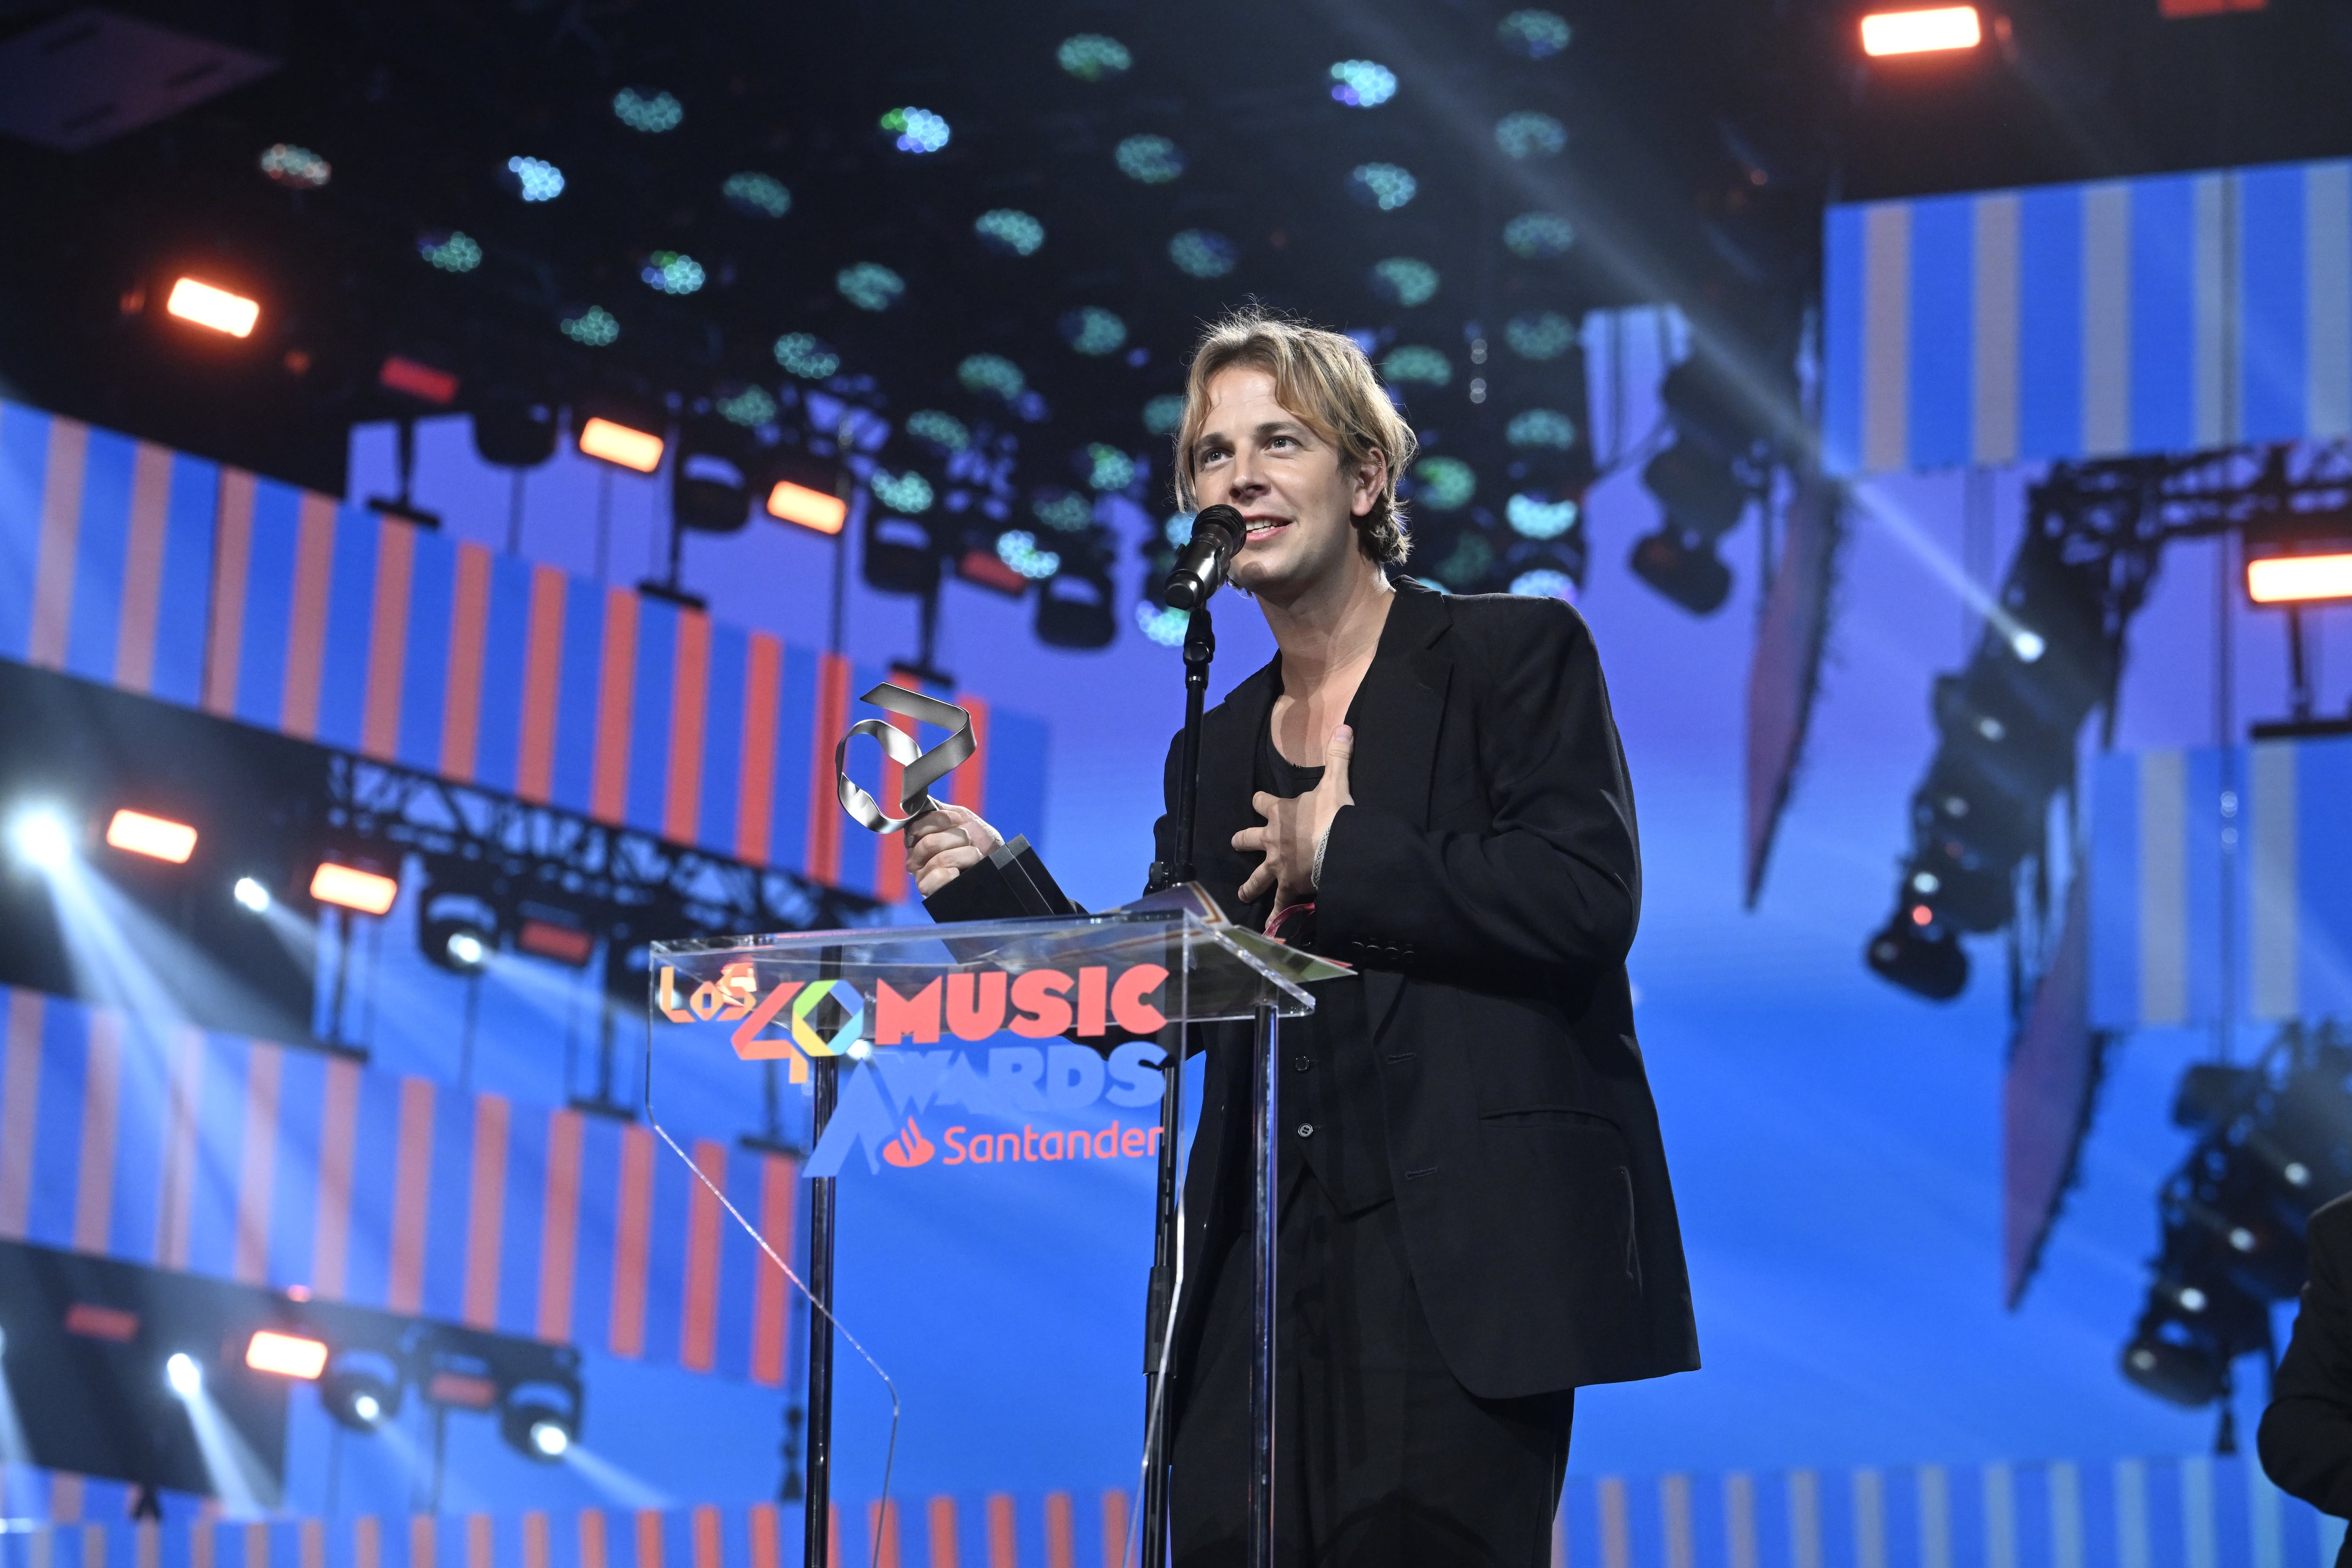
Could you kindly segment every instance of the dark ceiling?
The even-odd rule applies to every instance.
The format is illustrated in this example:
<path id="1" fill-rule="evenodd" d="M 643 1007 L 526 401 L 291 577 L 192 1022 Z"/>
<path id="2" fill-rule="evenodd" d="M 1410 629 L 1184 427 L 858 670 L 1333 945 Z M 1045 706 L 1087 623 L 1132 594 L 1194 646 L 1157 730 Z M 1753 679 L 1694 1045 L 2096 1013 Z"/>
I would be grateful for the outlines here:
<path id="1" fill-rule="evenodd" d="M 562 401 L 626 392 L 692 411 L 748 384 L 782 395 L 794 383 L 772 353 L 780 333 L 813 333 L 840 355 L 841 385 L 895 418 L 927 405 L 1019 434 L 1024 482 L 1069 478 L 1067 453 L 1097 440 L 1162 458 L 1141 420 L 1147 399 L 1180 389 L 1181 355 L 1203 319 L 1249 298 L 1448 356 L 1448 380 L 1408 388 L 1414 422 L 1466 454 L 1525 403 L 1582 407 L 1578 363 L 1471 353 L 1512 317 L 1672 300 L 1770 364 L 1787 365 L 1811 291 L 1822 200 L 2352 152 L 2352 5 L 2282 0 L 2257 13 L 2167 22 L 2151 0 L 2011 6 L 1975 57 L 1863 66 L 1852 45 L 1856 6 L 1733 0 L 1542 0 L 1574 28 L 1569 47 L 1539 58 L 1511 48 L 1507 0 L 963 5 L 891 0 L 833 6 L 592 0 L 376 0 L 121 7 L 283 62 L 262 79 L 80 153 L 0 142 L 13 243 L 0 248 L 0 379 L 15 395 L 335 490 L 350 424 L 420 411 L 377 382 L 387 352 L 457 373 L 462 405 L 504 393 Z M 263 325 L 247 342 L 212 342 L 137 304 L 184 269 L 260 298 Z M 1018 409 L 960 384 L 957 367 L 982 352 L 1010 359 L 1039 397 Z M 295 191 L 262 177 L 257 158 L 279 142 L 314 150 L 332 164 L 324 188 Z M 1009 207 L 1042 222 L 1045 242 L 1027 257 L 992 252 L 973 232 L 980 214 Z M 1117 38 L 1132 65 L 1089 82 L 1057 65 L 1057 47 L 1077 33 Z M 1114 150 L 1140 133 L 1168 137 L 1185 168 L 1162 184 L 1123 175 Z M 1496 123 L 1528 110 L 1556 119 L 1568 139 L 1558 155 L 1507 156 Z M 1088 357 L 1065 341 L 1066 313 L 1089 305 L 1116 313 L 1128 332 L 1118 353 Z M 1566 217 L 1575 242 L 1556 259 L 1514 254 L 1506 226 L 1529 212 Z M 673 93 L 684 117 L 659 134 L 631 130 L 612 107 L 624 87 Z M 1399 84 L 1376 108 L 1334 101 L 1331 65 L 1376 60 Z M 928 155 L 899 151 L 880 117 L 910 105 L 945 118 L 950 142 Z M 1434 268 L 1436 292 L 1410 307 L 1377 290 L 1370 265 L 1398 256 Z M 722 182 L 745 171 L 770 174 L 791 193 L 783 216 L 753 216 L 721 197 Z M 1231 271 L 1199 279 L 1171 260 L 1172 236 L 1208 230 L 1231 244 Z M 1350 171 L 1370 163 L 1411 171 L 1412 200 L 1386 212 L 1351 194 Z M 857 309 L 835 280 L 860 262 L 889 268 L 905 288 L 887 310 Z M 548 160 L 567 181 L 556 200 L 526 205 L 501 174 L 514 155 Z M 640 279 L 656 251 L 690 255 L 706 275 L 697 292 L 668 298 Z M 479 245 L 479 266 L 454 274 L 426 264 L 419 242 L 454 230 Z M 58 22 L 64 6 L 0 6 L 0 46 Z M 591 305 L 618 322 L 617 342 L 583 347 L 558 325 Z"/>

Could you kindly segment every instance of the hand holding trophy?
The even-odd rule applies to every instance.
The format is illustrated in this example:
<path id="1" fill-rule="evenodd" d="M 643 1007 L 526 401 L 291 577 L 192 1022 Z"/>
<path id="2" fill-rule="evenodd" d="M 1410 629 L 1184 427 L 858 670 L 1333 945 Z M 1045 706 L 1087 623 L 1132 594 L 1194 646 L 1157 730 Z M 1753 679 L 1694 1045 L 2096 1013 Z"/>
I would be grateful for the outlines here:
<path id="1" fill-rule="evenodd" d="M 876 833 L 902 831 L 908 836 L 908 867 L 930 915 L 941 922 L 1082 913 L 1061 891 L 1024 835 L 1008 841 L 970 809 L 935 801 L 929 788 L 976 753 L 970 713 L 955 704 L 886 682 L 863 694 L 861 700 L 889 712 L 949 730 L 949 738 L 926 751 L 912 736 L 880 719 L 866 719 L 853 724 L 836 746 L 837 795 L 852 820 Z M 899 817 L 890 816 L 872 795 L 851 780 L 845 765 L 850 742 L 860 734 L 875 739 L 889 760 L 903 768 Z"/>

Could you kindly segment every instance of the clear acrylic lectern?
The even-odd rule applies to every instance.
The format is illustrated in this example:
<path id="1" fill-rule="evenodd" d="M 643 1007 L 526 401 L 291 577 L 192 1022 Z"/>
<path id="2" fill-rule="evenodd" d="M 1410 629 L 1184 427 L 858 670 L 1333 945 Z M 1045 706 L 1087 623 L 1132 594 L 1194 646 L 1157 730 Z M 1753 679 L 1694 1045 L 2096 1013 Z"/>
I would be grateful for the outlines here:
<path id="1" fill-rule="evenodd" d="M 1255 1226 L 1252 1251 L 1259 1355 L 1253 1383 L 1253 1536 L 1270 1551 L 1272 1514 L 1274 1055 L 1277 1020 L 1312 1011 L 1307 984 L 1349 972 L 1226 922 L 1197 889 L 1181 889 L 1106 914 L 655 943 L 646 1104 L 654 1128 L 757 1246 L 761 1268 L 790 1266 L 688 1153 L 682 1130 L 697 1110 L 756 1099 L 765 1073 L 780 1073 L 814 1098 L 815 1135 L 808 1153 L 807 1563 L 826 1563 L 828 1503 L 835 1469 L 834 1352 L 837 1331 L 890 1385 L 890 1451 L 986 1453 L 962 1445 L 1065 1443 L 1082 1457 L 1132 1433 L 1132 1385 L 1097 1376 L 1086 1387 L 1014 1347 L 1099 1338 L 1124 1337 L 1136 1275 L 1126 1270 L 1150 1236 L 1142 1562 L 1162 1562 L 1166 1468 L 1160 1373 L 1180 1279 L 1177 1140 L 1183 1075 L 1166 1068 L 1184 1024 L 1254 1019 Z M 1057 1291 L 1044 1269 L 1066 1269 L 1092 1254 L 1093 1276 Z M 835 1255 L 843 1182 L 851 1185 L 840 1274 Z M 1115 1325 L 1068 1318 L 1074 1304 L 1115 1312 Z"/>

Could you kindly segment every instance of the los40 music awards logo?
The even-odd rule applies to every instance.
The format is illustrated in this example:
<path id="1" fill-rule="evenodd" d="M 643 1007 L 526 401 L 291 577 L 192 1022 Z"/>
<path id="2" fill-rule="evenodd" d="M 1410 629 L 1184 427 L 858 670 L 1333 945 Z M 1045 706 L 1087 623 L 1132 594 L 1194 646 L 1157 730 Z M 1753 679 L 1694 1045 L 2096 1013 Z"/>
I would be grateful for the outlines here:
<path id="1" fill-rule="evenodd" d="M 1105 1054 L 1089 1046 L 1042 1042 L 1102 1038 L 1113 1025 L 1129 1035 L 1156 1035 L 1166 1020 L 1153 1000 L 1169 976 L 1158 963 L 1056 969 L 954 971 L 901 989 L 886 979 L 874 983 L 871 1001 L 844 979 L 778 982 L 761 995 L 754 963 L 730 963 L 680 999 L 672 968 L 661 970 L 656 1005 L 672 1022 L 735 1023 L 730 1044 L 741 1060 L 785 1060 L 793 1082 L 806 1082 L 810 1058 L 846 1056 L 836 1108 L 802 1173 L 814 1179 L 836 1175 L 855 1148 L 873 1173 L 940 1163 L 978 1169 L 1024 1163 L 1158 1158 L 1158 1122 L 1035 1127 L 1030 1117 L 1094 1121 L 1097 1110 L 1155 1107 L 1160 1098 L 1161 1050 L 1151 1039 L 1131 1040 Z M 980 1045 L 1007 1032 L 1042 1044 L 998 1046 L 981 1051 L 916 1049 L 950 1038 Z M 970 1120 L 941 1123 L 958 1109 Z M 927 1116 L 939 1136 L 923 1131 Z"/>

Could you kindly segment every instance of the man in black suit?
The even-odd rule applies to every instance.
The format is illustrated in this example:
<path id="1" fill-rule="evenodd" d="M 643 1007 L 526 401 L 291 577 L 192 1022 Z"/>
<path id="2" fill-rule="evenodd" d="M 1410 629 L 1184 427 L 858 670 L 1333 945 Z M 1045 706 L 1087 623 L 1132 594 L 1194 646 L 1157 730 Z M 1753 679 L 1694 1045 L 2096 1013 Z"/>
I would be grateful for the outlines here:
<path id="1" fill-rule="evenodd" d="M 2275 1485 L 2327 1514 L 2352 1517 L 2352 1195 L 2335 1200 L 2313 1213 L 2305 1232 L 2310 1271 L 2291 1342 L 2273 1380 L 2273 1397 L 2258 1431 L 2258 1449 L 2263 1468 Z M 2338 1555 L 2339 1568 L 2352 1568 L 2352 1536 Z"/>
<path id="2" fill-rule="evenodd" d="M 1281 652 L 1205 717 L 1200 762 L 1199 878 L 1229 913 L 1360 970 L 1317 987 L 1318 1010 L 1280 1035 L 1276 1531 L 1288 1563 L 1541 1565 L 1566 1459 L 1575 1387 L 1686 1371 L 1698 1363 L 1688 1288 L 1658 1122 L 1634 1036 L 1625 961 L 1638 914 L 1639 868 L 1633 802 L 1593 643 L 1578 613 L 1559 600 L 1446 595 L 1388 574 L 1406 552 L 1395 483 L 1415 447 L 1360 349 L 1347 338 L 1247 312 L 1212 328 L 1194 357 L 1177 449 L 1180 494 L 1188 504 L 1232 503 L 1249 523 L 1231 579 L 1258 600 Z M 1172 1532 L 1180 1566 L 1243 1562 L 1250 1343 L 1248 1026 L 1210 1029 L 1205 1101 L 1186 1177 L 1186 1279 L 1179 1310 Z M 992 828 L 952 810 L 909 828 L 909 868 L 927 894 L 994 845 Z M 1155 837 L 1163 862 L 1173 842 L 1165 816 Z M 1166 799 L 1178 795 L 1171 744 Z"/>

